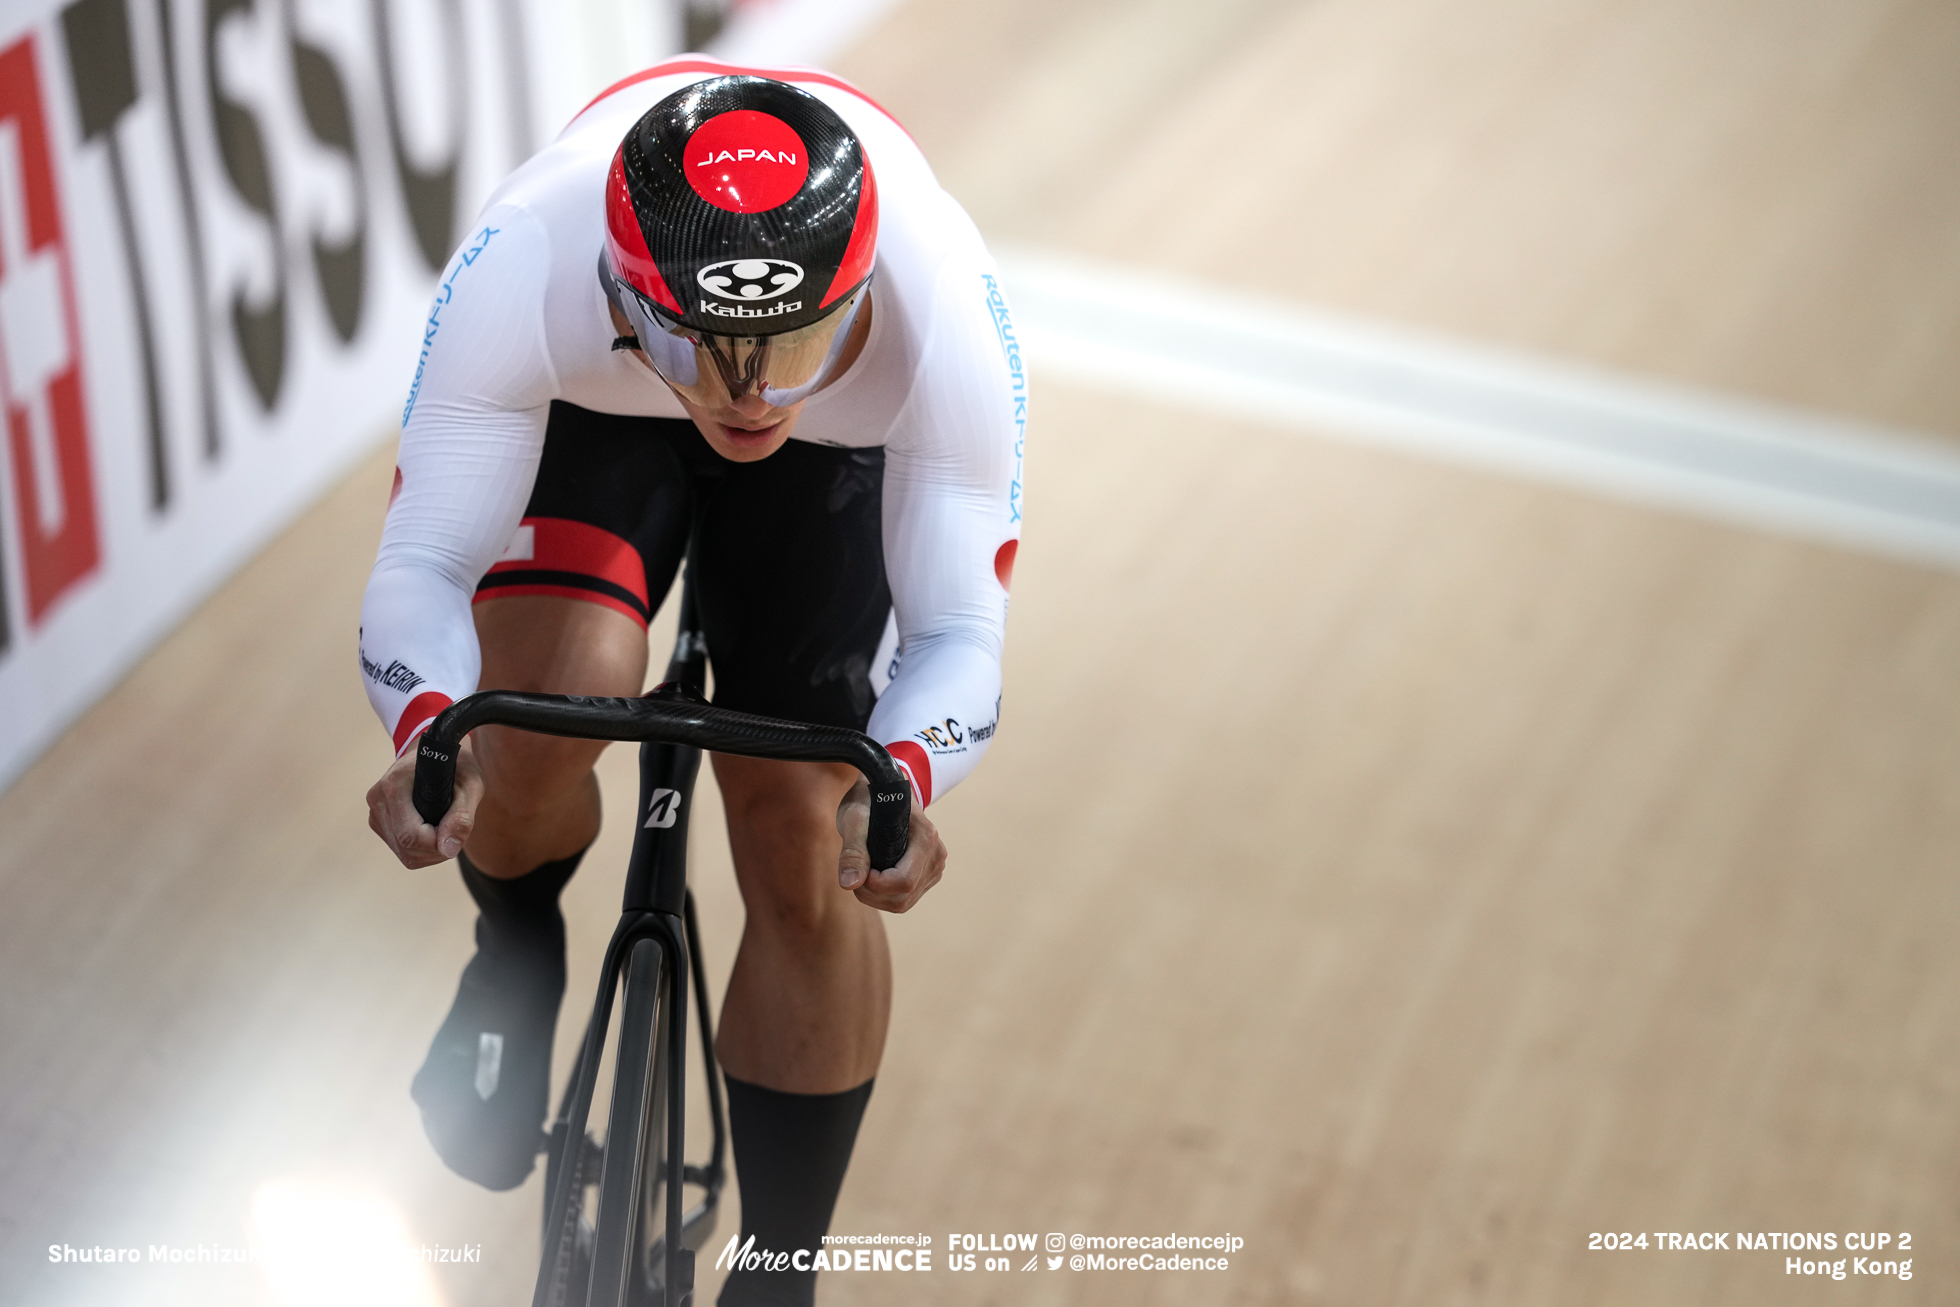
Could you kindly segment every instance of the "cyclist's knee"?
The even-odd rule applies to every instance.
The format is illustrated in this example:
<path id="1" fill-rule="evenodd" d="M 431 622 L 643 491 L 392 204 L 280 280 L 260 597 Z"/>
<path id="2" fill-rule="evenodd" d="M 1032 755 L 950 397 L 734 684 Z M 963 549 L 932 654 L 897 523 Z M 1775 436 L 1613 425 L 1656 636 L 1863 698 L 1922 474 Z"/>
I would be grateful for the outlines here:
<path id="1" fill-rule="evenodd" d="M 767 929 L 768 933 L 794 946 L 802 944 L 817 948 L 847 919 L 862 910 L 853 897 L 837 886 L 833 860 L 826 874 L 812 874 L 807 862 L 797 859 L 757 859 L 752 855 L 738 865 L 738 876 L 750 923 Z"/>
<path id="2" fill-rule="evenodd" d="M 724 801 L 738 878 L 751 921 L 790 938 L 819 938 L 834 929 L 840 917 L 859 905 L 836 885 L 836 866 L 840 843 L 835 824 L 837 806 L 855 774 L 829 764 L 771 763 L 716 757 L 716 771 Z"/>
<path id="3" fill-rule="evenodd" d="M 544 736 L 499 728 L 485 728 L 477 733 L 479 759 L 483 769 L 487 802 L 515 817 L 536 817 L 584 795 L 593 785 L 592 768 L 604 745 L 597 742 Z"/>
<path id="4" fill-rule="evenodd" d="M 819 937 L 832 927 L 840 912 L 859 905 L 836 885 L 836 869 L 838 838 L 828 817 L 805 808 L 753 811 L 745 820 L 731 815 L 731 837 L 742 894 L 752 920 L 766 921 L 776 933 L 792 937 Z M 737 820 L 746 827 L 741 837 L 732 834 Z"/>

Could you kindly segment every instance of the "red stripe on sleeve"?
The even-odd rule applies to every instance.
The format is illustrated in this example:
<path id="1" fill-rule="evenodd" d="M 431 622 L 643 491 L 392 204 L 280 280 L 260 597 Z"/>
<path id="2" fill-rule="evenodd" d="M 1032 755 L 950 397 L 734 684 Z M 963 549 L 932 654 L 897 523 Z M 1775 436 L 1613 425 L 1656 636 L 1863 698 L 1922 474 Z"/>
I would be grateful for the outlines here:
<path id="1" fill-rule="evenodd" d="M 393 739 L 398 758 L 418 733 L 424 727 L 453 702 L 448 696 L 436 691 L 428 691 L 417 696 L 409 702 L 398 721 Z"/>
<path id="2" fill-rule="evenodd" d="M 893 759 L 903 766 L 911 777 L 922 807 L 929 805 L 931 798 L 931 770 L 928 756 L 918 744 L 910 741 L 900 741 L 886 746 Z"/>
<path id="3" fill-rule="evenodd" d="M 572 520 L 543 517 L 525 517 L 521 525 L 532 528 L 530 557 L 507 557 L 488 569 L 492 573 L 515 571 L 561 571 L 594 577 L 618 586 L 646 604 L 647 592 L 644 565 L 636 548 L 630 542 L 597 526 Z"/>

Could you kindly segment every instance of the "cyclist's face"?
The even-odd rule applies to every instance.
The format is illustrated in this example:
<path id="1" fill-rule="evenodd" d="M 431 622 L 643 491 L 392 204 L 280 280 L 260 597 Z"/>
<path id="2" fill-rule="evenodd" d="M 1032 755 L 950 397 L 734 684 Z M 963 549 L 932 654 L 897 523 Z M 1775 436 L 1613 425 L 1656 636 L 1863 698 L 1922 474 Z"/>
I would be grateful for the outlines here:
<path id="1" fill-rule="evenodd" d="M 802 409 L 802 402 L 785 407 L 772 407 L 758 395 L 746 395 L 712 408 L 699 406 L 668 386 L 713 449 L 721 456 L 735 462 L 754 462 L 773 454 L 787 440 Z M 633 335 L 633 327 L 616 306 L 610 310 L 617 334 Z M 630 351 L 637 362 L 666 384 L 639 349 Z"/>
<path id="2" fill-rule="evenodd" d="M 772 407 L 759 396 L 744 396 L 712 409 L 698 406 L 676 391 L 675 395 L 713 449 L 724 458 L 737 462 L 757 461 L 775 453 L 789 437 L 803 408 L 803 401 L 786 407 Z"/>
<path id="3" fill-rule="evenodd" d="M 670 389 L 711 446 L 720 456 L 735 462 L 756 462 L 775 453 L 790 436 L 806 400 L 782 407 L 772 406 L 760 396 L 751 394 L 729 399 L 711 407 L 697 404 L 669 384 Z M 854 362 L 870 330 L 871 306 L 868 298 L 857 317 L 830 379 L 843 375 Z M 632 326 L 616 306 L 610 310 L 618 334 L 632 334 Z M 657 378 L 661 375 L 638 349 L 631 351 L 636 360 Z"/>

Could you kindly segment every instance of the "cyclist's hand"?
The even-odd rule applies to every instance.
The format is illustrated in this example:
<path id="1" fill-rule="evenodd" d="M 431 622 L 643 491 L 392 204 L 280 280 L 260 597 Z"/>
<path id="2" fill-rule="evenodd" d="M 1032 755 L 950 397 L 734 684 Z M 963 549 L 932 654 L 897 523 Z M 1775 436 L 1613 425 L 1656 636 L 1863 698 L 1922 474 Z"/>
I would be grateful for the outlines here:
<path id="1" fill-rule="evenodd" d="M 404 866 L 412 869 L 433 865 L 457 856 L 473 829 L 475 812 L 485 786 L 481 771 L 475 759 L 471 740 L 466 737 L 458 751 L 454 797 L 438 828 L 424 822 L 414 806 L 412 796 L 417 750 L 412 747 L 396 760 L 367 794 L 370 827 L 391 849 Z"/>
<path id="2" fill-rule="evenodd" d="M 941 878 L 946 862 L 946 847 L 913 794 L 907 852 L 895 869 L 871 869 L 866 848 L 871 800 L 867 783 L 861 777 L 840 804 L 836 822 L 844 844 L 839 859 L 839 884 L 868 906 L 899 914 L 909 909 Z"/>

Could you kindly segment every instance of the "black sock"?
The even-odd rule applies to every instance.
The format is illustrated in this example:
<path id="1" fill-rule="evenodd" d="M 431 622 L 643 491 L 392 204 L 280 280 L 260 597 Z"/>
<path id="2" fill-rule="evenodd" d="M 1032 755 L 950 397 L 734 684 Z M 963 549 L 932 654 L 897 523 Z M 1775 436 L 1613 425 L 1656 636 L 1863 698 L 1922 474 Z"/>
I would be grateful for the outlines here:
<path id="1" fill-rule="evenodd" d="M 489 943 L 526 950 L 542 947 L 562 949 L 563 919 L 558 907 L 560 893 L 587 851 L 583 849 L 567 857 L 543 864 L 529 872 L 513 878 L 490 877 L 475 866 L 464 852 L 457 859 L 462 878 L 480 913 L 479 946 Z"/>
<path id="2" fill-rule="evenodd" d="M 839 1093 L 813 1095 L 781 1092 L 725 1076 L 732 1139 L 741 1191 L 742 1226 L 737 1248 L 754 1236 L 754 1249 L 793 1253 L 796 1249 L 820 1249 L 848 1166 L 858 1129 L 875 1080 Z M 737 1270 L 728 1276 L 718 1300 L 719 1307 L 810 1307 L 814 1302 L 817 1271 Z"/>

